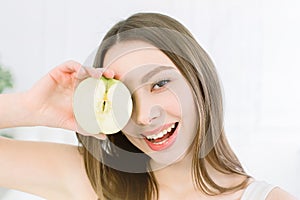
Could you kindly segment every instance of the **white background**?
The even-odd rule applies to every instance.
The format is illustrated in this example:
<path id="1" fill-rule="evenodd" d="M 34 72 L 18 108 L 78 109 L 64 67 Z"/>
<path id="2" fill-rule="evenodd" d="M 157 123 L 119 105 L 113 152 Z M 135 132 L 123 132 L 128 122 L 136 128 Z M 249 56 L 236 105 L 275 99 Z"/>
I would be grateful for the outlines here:
<path id="1" fill-rule="evenodd" d="M 108 29 L 118 21 L 138 12 L 159 12 L 174 17 L 187 26 L 214 61 L 222 82 L 225 101 L 225 125 L 227 134 L 231 144 L 248 173 L 259 179 L 279 186 L 291 193 L 300 197 L 300 184 L 298 180 L 300 176 L 300 95 L 298 87 L 300 86 L 300 64 L 299 60 L 300 44 L 300 1 L 296 0 L 193 0 L 168 0 L 160 1 L 122 0 L 118 1 L 64 0 L 29 0 L 25 1 L 9 0 L 0 0 L 0 62 L 12 71 L 15 82 L 15 88 L 6 92 L 13 92 L 26 90 L 53 67 L 67 60 L 72 59 L 81 62 L 95 49 Z M 41 127 L 8 129 L 3 131 L 14 135 L 15 139 L 54 141 L 77 144 L 73 133 L 66 131 Z M 26 194 L 9 190 L 1 199 L 6 200 L 16 199 L 20 200 L 31 199 L 40 199 Z"/>

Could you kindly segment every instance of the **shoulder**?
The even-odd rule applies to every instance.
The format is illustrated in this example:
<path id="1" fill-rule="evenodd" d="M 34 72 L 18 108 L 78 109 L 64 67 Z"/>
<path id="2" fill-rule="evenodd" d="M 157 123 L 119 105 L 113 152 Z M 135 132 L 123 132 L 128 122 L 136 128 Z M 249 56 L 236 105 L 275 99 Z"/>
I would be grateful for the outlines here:
<path id="1" fill-rule="evenodd" d="M 277 187 L 264 181 L 252 180 L 245 189 L 241 199 L 256 199 L 275 200 L 283 200 L 281 199 L 288 200 L 298 200 L 290 194 L 279 187 Z"/>
<path id="2" fill-rule="evenodd" d="M 278 187 L 274 187 L 276 188 L 272 189 L 266 198 L 266 200 L 283 200 L 281 199 L 288 200 L 297 200 L 296 197 L 293 196 L 287 192 L 282 189 Z"/>

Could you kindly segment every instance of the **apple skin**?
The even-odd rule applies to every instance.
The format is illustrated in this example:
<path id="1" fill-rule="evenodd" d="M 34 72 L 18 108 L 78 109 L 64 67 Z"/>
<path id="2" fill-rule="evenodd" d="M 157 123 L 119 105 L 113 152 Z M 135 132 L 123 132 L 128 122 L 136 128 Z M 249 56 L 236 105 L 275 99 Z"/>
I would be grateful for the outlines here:
<path id="1" fill-rule="evenodd" d="M 130 92 L 126 86 L 120 81 L 115 79 L 110 79 L 102 77 L 98 79 L 92 78 L 88 78 L 82 81 L 78 86 L 75 91 L 73 98 L 73 110 L 75 118 L 80 129 L 89 134 L 97 134 L 101 133 L 106 134 L 112 134 L 118 132 L 125 127 L 129 120 L 131 116 L 133 105 Z"/>

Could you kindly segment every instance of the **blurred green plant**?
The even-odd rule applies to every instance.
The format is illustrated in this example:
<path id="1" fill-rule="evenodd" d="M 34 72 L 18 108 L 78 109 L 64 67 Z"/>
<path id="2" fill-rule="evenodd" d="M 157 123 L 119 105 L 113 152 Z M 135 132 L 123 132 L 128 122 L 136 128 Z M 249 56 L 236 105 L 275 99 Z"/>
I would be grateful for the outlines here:
<path id="1" fill-rule="evenodd" d="M 10 88 L 14 87 L 13 86 L 13 81 L 11 72 L 7 69 L 5 69 L 0 63 L 0 95 L 5 89 Z M 6 137 L 9 138 L 13 138 L 13 136 L 12 136 L 8 133 L 0 132 L 0 136 Z"/>
<path id="2" fill-rule="evenodd" d="M 1 94 L 4 90 L 4 89 L 8 88 L 12 88 L 13 86 L 13 84 L 12 75 L 8 69 L 4 69 L 0 63 L 0 92 Z"/>

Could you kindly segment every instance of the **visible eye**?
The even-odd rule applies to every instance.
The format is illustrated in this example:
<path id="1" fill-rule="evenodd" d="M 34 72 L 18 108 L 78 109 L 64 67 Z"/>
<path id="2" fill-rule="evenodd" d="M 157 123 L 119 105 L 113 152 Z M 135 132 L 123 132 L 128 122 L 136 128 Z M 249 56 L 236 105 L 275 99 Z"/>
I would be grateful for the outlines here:
<path id="1" fill-rule="evenodd" d="M 169 82 L 171 81 L 169 80 L 162 80 L 156 83 L 152 86 L 152 90 L 156 90 L 159 89 L 165 85 Z"/>

